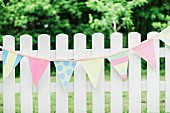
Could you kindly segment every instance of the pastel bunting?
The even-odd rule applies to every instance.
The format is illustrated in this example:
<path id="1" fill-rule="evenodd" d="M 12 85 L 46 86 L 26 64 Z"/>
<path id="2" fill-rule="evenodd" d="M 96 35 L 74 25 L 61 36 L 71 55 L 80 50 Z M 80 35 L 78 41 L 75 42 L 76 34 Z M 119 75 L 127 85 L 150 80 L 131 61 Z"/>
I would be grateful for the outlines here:
<path id="1" fill-rule="evenodd" d="M 58 76 L 61 82 L 64 89 L 65 91 L 67 87 L 71 78 L 73 72 L 76 65 L 76 62 L 68 61 L 54 61 L 55 66 L 57 71 Z"/>
<path id="2" fill-rule="evenodd" d="M 84 68 L 84 69 L 86 72 L 94 87 L 96 87 L 97 83 L 100 73 L 103 61 L 103 59 L 95 59 L 93 60 L 88 60 L 80 61 L 80 62 Z"/>
<path id="3" fill-rule="evenodd" d="M 125 81 L 126 80 L 127 74 L 128 63 L 129 57 L 129 51 L 127 51 L 117 54 L 114 55 L 107 58 L 110 62 L 112 65 L 122 77 Z"/>
<path id="4" fill-rule="evenodd" d="M 135 51 L 136 55 L 137 54 L 144 59 L 154 68 L 156 68 L 156 60 L 155 51 L 154 42 L 152 38 L 151 40 L 150 40 L 145 43 L 141 44 L 138 46 L 132 49 Z"/>
<path id="5" fill-rule="evenodd" d="M 16 54 L 17 53 L 10 52 L 6 50 L 2 49 L 2 55 L 3 67 L 3 71 L 4 79 L 7 77 L 18 64 L 23 57 L 23 56 Z"/>
<path id="6" fill-rule="evenodd" d="M 30 65 L 30 69 L 32 74 L 32 78 L 35 86 L 37 85 L 40 79 L 44 73 L 46 69 L 47 68 L 50 61 L 49 60 L 45 60 L 34 58 L 32 58 L 28 57 L 29 65 Z"/>

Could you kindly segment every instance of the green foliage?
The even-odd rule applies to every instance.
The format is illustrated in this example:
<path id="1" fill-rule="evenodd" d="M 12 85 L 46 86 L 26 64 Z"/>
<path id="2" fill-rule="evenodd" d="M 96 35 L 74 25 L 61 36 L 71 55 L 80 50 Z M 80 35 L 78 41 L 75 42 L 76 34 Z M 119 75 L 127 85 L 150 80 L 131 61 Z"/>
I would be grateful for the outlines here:
<path id="1" fill-rule="evenodd" d="M 0 0 L 0 8 L 2 7 L 6 7 L 5 6 L 2 0 Z"/>
<path id="2" fill-rule="evenodd" d="M 17 40 L 19 40 L 19 36 L 23 34 L 29 34 L 33 36 L 34 38 L 34 45 L 36 42 L 36 37 L 40 34 L 44 33 L 48 34 L 52 36 L 52 45 L 54 45 L 55 40 L 54 36 L 60 33 L 65 33 L 71 36 L 76 33 L 79 32 L 83 32 L 91 34 L 86 30 L 90 29 L 87 23 L 88 23 L 88 10 L 90 10 L 84 6 L 86 6 L 84 2 L 77 2 L 77 0 L 73 0 L 65 1 L 60 0 L 55 1 L 45 0 L 44 2 L 40 1 L 20 1 L 16 0 L 14 1 L 7 1 L 6 4 L 7 4 L 6 9 L 1 9 L 0 12 L 2 14 L 0 17 L 1 20 L 0 25 L 0 34 L 3 35 L 9 34 L 15 36 Z"/>
<path id="3" fill-rule="evenodd" d="M 87 48 L 91 48 L 91 35 L 96 32 L 102 32 L 105 36 L 105 46 L 107 49 L 110 45 L 110 34 L 116 31 L 122 32 L 124 35 L 124 47 L 128 47 L 127 36 L 130 31 L 134 31 L 138 32 L 142 34 L 142 40 L 146 40 L 146 34 L 151 31 L 160 31 L 170 25 L 170 2 L 167 2 L 167 0 L 161 0 L 157 1 L 153 0 L 43 0 L 43 2 L 38 0 L 0 0 L 0 37 L 7 34 L 15 36 L 16 40 L 16 48 L 19 49 L 19 37 L 24 34 L 29 34 L 33 36 L 33 46 L 35 50 L 37 47 L 37 36 L 40 34 L 49 34 L 51 37 L 51 48 L 55 50 L 55 36 L 61 33 L 65 33 L 69 35 L 69 47 L 72 48 L 73 46 L 73 34 L 81 32 L 86 34 L 88 39 Z M 146 70 L 146 63 L 142 60 L 142 68 Z M 164 66 L 164 60 L 160 60 L 162 65 L 161 70 Z M 2 38 L 0 38 L 0 43 L 2 43 Z"/>
<path id="4" fill-rule="evenodd" d="M 101 29 L 103 31 L 108 30 L 106 31 L 110 31 L 110 33 L 114 31 L 118 31 L 123 27 L 125 29 L 132 29 L 131 27 L 133 26 L 132 17 L 133 9 L 138 6 L 141 6 L 148 1 L 144 0 L 137 0 L 139 1 L 134 0 L 130 1 L 124 0 L 113 0 L 115 1 L 107 0 L 88 0 L 90 1 L 86 2 L 87 6 L 91 8 L 92 10 L 96 11 L 102 15 L 100 16 L 98 16 L 98 14 L 89 15 L 90 17 L 90 21 L 89 21 L 92 27 L 92 28 Z M 118 27 L 116 28 L 114 28 L 114 24 L 115 26 L 117 23 Z"/>
<path id="5" fill-rule="evenodd" d="M 135 26 L 135 30 L 141 33 L 143 39 L 146 39 L 146 34 L 151 31 L 160 31 L 164 29 L 168 26 L 170 26 L 170 2 L 169 2 L 166 0 L 161 0 L 157 1 L 153 0 L 148 0 L 148 3 L 145 5 L 139 8 L 140 7 L 136 7 L 134 10 L 133 17 L 133 22 Z"/>

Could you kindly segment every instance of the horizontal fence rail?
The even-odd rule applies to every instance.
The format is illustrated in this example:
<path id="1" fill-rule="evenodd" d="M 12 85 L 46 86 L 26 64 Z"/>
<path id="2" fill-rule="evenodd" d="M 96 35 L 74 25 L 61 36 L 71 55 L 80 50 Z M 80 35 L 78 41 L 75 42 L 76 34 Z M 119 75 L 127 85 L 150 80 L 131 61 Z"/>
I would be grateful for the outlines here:
<path id="1" fill-rule="evenodd" d="M 142 113 L 142 98 L 141 94 L 143 91 L 147 92 L 147 113 L 160 113 L 160 93 L 161 91 L 165 92 L 165 112 L 170 112 L 170 69 L 169 71 L 170 63 L 170 47 L 166 46 L 164 47 L 160 47 L 160 40 L 155 40 L 155 45 L 156 57 L 158 68 L 153 70 L 147 63 L 147 77 L 144 81 L 141 76 L 141 58 L 132 51 L 130 51 L 129 61 L 128 78 L 126 81 L 123 81 L 119 75 L 111 65 L 110 68 L 110 75 L 105 75 L 105 66 L 104 61 L 101 69 L 100 76 L 96 88 L 94 88 L 87 78 L 86 73 L 83 68 L 81 64 L 78 63 L 74 71 L 73 82 L 70 83 L 66 91 L 63 88 L 56 72 L 55 82 L 50 81 L 51 74 L 50 72 L 52 67 L 50 65 L 45 72 L 39 83 L 36 88 L 33 84 L 28 61 L 25 57 L 20 63 L 20 81 L 18 82 L 15 81 L 15 70 L 3 81 L 0 84 L 0 92 L 3 96 L 3 105 L 2 105 L 4 113 L 16 113 L 16 103 L 15 94 L 18 93 L 20 94 L 20 111 L 23 113 L 33 113 L 34 109 L 33 98 L 33 94 L 36 93 L 38 97 L 38 113 L 50 113 L 52 108 L 51 107 L 50 93 L 55 93 L 55 97 L 56 101 L 55 106 L 55 113 L 66 113 L 70 112 L 69 103 L 69 93 L 73 93 L 74 98 L 70 98 L 74 101 L 74 113 L 87 113 L 87 92 L 92 93 L 92 105 L 91 112 L 96 113 L 108 113 L 105 110 L 105 92 L 110 92 L 110 113 L 121 113 L 124 111 L 123 100 L 123 92 L 128 92 L 128 113 Z M 120 33 L 115 33 L 111 34 L 110 39 L 110 48 L 104 48 L 104 41 L 107 40 L 102 33 L 96 33 L 92 35 L 92 49 L 86 49 L 86 35 L 79 33 L 74 35 L 74 49 L 69 49 L 68 45 L 69 39 L 68 35 L 64 34 L 60 34 L 56 36 L 56 50 L 50 50 L 50 36 L 45 34 L 38 36 L 38 50 L 33 50 L 33 38 L 29 35 L 22 35 L 20 38 L 20 50 L 16 51 L 25 54 L 42 58 L 55 59 L 72 59 L 93 58 L 97 57 L 106 56 L 122 50 L 126 50 L 128 48 L 123 48 L 123 35 Z M 128 36 L 128 46 L 129 48 L 141 43 L 141 35 L 136 32 L 131 32 Z M 3 47 L 11 50 L 15 50 L 15 37 L 8 35 L 3 37 Z M 160 62 L 160 58 L 165 58 L 165 80 L 163 81 L 160 80 L 160 72 L 159 68 Z M 154 32 L 151 32 L 147 34 L 147 39 L 154 37 L 158 33 Z M 105 80 L 105 76 L 110 76 L 110 80 Z M 2 62 L 2 51 L 0 51 L 0 59 Z"/>

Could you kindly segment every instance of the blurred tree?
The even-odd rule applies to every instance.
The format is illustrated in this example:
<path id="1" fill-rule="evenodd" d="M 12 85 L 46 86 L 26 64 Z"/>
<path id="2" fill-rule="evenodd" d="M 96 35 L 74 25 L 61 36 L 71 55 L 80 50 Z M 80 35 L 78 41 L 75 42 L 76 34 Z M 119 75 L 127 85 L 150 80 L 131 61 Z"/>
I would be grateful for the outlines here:
<path id="1" fill-rule="evenodd" d="M 148 3 L 145 5 L 141 7 L 137 7 L 134 9 L 133 18 L 133 22 L 135 27 L 135 31 L 136 31 L 142 34 L 142 40 L 145 40 L 147 35 L 150 31 L 156 31 L 158 32 L 164 29 L 168 26 L 170 26 L 170 1 L 166 0 L 148 0 Z M 166 59 L 162 58 L 160 60 L 160 69 L 163 70 L 165 69 L 165 60 Z M 145 69 L 146 69 L 146 62 L 143 62 L 142 64 L 142 68 Z M 161 43 L 161 46 L 164 46 L 164 43 Z"/>
<path id="2" fill-rule="evenodd" d="M 44 33 L 51 35 L 51 45 L 52 49 L 55 49 L 55 35 L 61 33 L 65 33 L 72 37 L 76 33 L 81 32 L 87 35 L 87 48 L 91 48 L 91 35 L 96 32 L 101 32 L 105 34 L 105 47 L 110 47 L 109 37 L 112 32 L 117 31 L 122 32 L 126 38 L 124 38 L 125 47 L 127 47 L 127 35 L 130 31 L 134 31 L 138 32 L 142 34 L 142 40 L 146 39 L 146 34 L 149 32 L 154 30 L 159 31 L 170 25 L 170 2 L 167 0 L 157 0 L 159 1 L 151 0 L 43 0 L 43 2 L 38 0 L 0 0 L 0 37 L 8 34 L 12 35 L 16 37 L 16 48 L 19 49 L 19 36 L 23 34 L 29 34 L 33 36 L 34 49 L 38 48 L 37 47 L 37 35 Z M 73 38 L 69 38 L 69 42 L 71 49 L 73 46 Z M 0 43 L 2 42 L 2 38 L 0 38 Z M 146 67 L 145 65 L 142 67 Z"/>
<path id="3" fill-rule="evenodd" d="M 146 39 L 146 34 L 151 31 L 160 31 L 164 29 L 168 26 L 170 26 L 170 0 L 168 3 L 168 0 L 148 0 L 148 3 L 145 5 L 141 7 L 137 7 L 134 9 L 133 18 L 133 22 L 135 27 L 135 31 L 141 32 L 143 40 Z"/>
<path id="4" fill-rule="evenodd" d="M 2 0 L 0 0 L 0 7 L 4 7 L 4 4 Z"/>
<path id="5" fill-rule="evenodd" d="M 33 36 L 34 38 L 34 44 L 36 44 L 36 37 L 40 34 L 45 33 L 51 35 L 52 48 L 54 48 L 55 39 L 54 36 L 60 33 L 65 33 L 69 35 L 70 37 L 74 34 L 80 32 L 91 34 L 89 25 L 88 24 L 89 19 L 88 18 L 88 14 L 90 10 L 91 9 L 87 8 L 85 2 L 82 0 L 79 2 L 76 0 L 71 0 L 67 1 L 65 0 L 49 0 L 39 1 L 35 0 L 31 1 L 19 0 L 5 0 L 4 2 L 6 6 L 6 8 L 4 9 L 0 8 L 0 34 L 3 35 L 9 34 L 15 36 L 17 41 L 19 40 L 19 36 L 23 34 L 29 34 Z M 69 42 L 72 43 L 72 40 Z M 35 45 L 34 46 L 36 49 Z"/>
<path id="6" fill-rule="evenodd" d="M 139 7 L 140 7 L 146 3 L 148 2 L 145 0 L 131 0 L 133 1 L 125 0 L 88 0 L 86 3 L 88 7 L 92 9 L 93 10 L 98 12 L 98 14 L 89 14 L 90 21 L 89 19 L 89 21 L 91 28 L 95 29 L 95 31 L 96 31 L 104 32 L 108 38 L 110 34 L 114 32 L 120 31 L 124 33 L 124 39 L 123 43 L 124 47 L 127 47 L 127 35 L 130 31 L 134 30 L 133 20 L 132 16 L 133 12 L 133 9 L 138 6 Z M 105 45 L 108 45 L 107 48 L 109 45 L 109 40 L 108 39 L 105 43 Z"/>
<path id="7" fill-rule="evenodd" d="M 144 0 L 131 0 L 133 1 L 125 0 L 88 0 L 86 3 L 88 7 L 100 13 L 101 15 L 102 16 L 95 15 L 97 14 L 91 15 L 90 13 L 90 21 L 92 28 L 98 28 L 102 30 L 106 30 L 112 32 L 113 32 L 114 29 L 114 32 L 118 31 L 122 28 L 126 29 L 127 30 L 133 30 L 133 22 L 132 17 L 133 9 L 138 6 L 140 7 L 145 3 L 148 1 Z"/>

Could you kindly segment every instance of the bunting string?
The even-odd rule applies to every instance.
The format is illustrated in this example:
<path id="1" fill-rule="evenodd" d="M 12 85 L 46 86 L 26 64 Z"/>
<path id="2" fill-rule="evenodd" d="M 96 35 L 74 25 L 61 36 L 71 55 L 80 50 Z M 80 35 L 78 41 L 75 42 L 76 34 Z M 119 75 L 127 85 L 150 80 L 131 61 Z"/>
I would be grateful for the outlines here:
<path id="1" fill-rule="evenodd" d="M 122 53 L 126 51 L 132 50 L 137 47 L 141 45 L 150 41 L 150 40 L 158 38 L 159 39 L 163 41 L 166 39 L 167 41 L 167 36 L 165 37 L 161 37 L 165 35 L 162 35 L 168 31 L 170 32 L 170 26 L 168 27 L 162 31 L 158 34 L 151 38 L 144 41 L 139 44 L 136 45 L 136 46 L 129 48 L 128 48 L 124 50 L 119 51 L 109 55 L 105 56 L 90 58 L 76 59 L 77 60 L 73 59 L 75 60 L 71 59 L 48 59 L 36 57 L 29 55 L 21 53 L 11 50 L 8 49 L 1 46 L 0 47 L 0 48 L 13 53 L 26 57 L 34 58 L 42 60 L 55 61 L 78 61 L 91 60 L 105 58 L 118 54 Z M 170 42 L 166 42 L 169 43 L 170 43 Z"/>
<path id="2" fill-rule="evenodd" d="M 107 58 L 118 73 L 123 79 L 124 80 L 126 80 L 128 67 L 129 57 L 129 51 L 132 50 L 138 55 L 144 59 L 154 68 L 158 67 L 157 66 L 154 43 L 154 39 L 158 38 L 164 42 L 169 46 L 170 46 L 170 26 L 164 30 L 157 35 L 149 39 L 144 41 L 137 45 L 131 48 L 126 49 L 107 56 L 98 57 L 94 58 L 87 58 L 75 60 L 71 59 L 67 60 L 61 59 L 46 59 L 32 56 L 16 52 L 5 48 L 1 46 L 0 47 L 2 51 L 3 71 L 4 79 L 7 77 L 18 64 L 22 59 L 23 57 L 27 57 L 30 66 L 30 70 L 31 72 L 34 85 L 37 85 L 39 81 L 43 75 L 51 60 L 52 61 L 53 61 L 55 65 L 57 74 L 61 83 L 62 87 L 66 90 L 77 63 L 80 63 L 83 67 L 88 76 L 91 81 L 93 86 L 96 87 L 104 59 Z"/>

